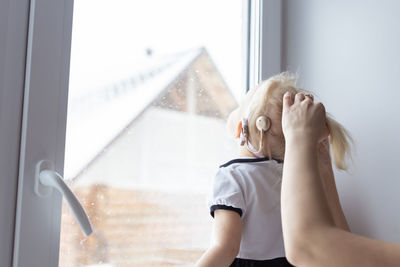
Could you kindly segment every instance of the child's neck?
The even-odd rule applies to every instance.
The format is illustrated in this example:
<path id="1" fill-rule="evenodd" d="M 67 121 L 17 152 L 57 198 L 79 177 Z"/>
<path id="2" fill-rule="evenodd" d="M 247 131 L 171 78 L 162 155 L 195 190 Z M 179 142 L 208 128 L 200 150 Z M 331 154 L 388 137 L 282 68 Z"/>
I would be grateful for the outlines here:
<path id="1" fill-rule="evenodd" d="M 242 146 L 238 145 L 238 157 L 243 158 L 255 158 L 256 156 L 248 150 L 246 146 Z M 283 161 L 284 156 L 282 155 L 277 155 L 271 154 L 272 158 L 276 160 L 280 160 Z M 267 154 L 266 157 L 268 157 Z"/>
<path id="2" fill-rule="evenodd" d="M 238 151 L 238 157 L 243 158 L 250 158 L 248 157 L 252 158 L 256 157 L 255 155 L 248 150 L 245 146 L 240 146 L 239 144 Z"/>

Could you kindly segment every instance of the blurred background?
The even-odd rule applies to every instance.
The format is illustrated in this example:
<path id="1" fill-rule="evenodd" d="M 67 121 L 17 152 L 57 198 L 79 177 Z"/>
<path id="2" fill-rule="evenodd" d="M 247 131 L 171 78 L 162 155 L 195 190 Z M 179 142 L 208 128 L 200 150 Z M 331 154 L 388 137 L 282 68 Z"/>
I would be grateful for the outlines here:
<path id="1" fill-rule="evenodd" d="M 234 142 L 228 138 L 224 121 L 237 104 L 237 100 L 244 91 L 241 87 L 242 67 L 242 2 L 222 0 L 216 1 L 174 0 L 168 1 L 76 0 L 74 7 L 65 164 L 65 177 L 84 205 L 95 229 L 95 234 L 85 239 L 64 200 L 63 207 L 59 265 L 63 267 L 92 266 L 112 267 L 137 266 L 192 266 L 209 244 L 211 233 L 211 219 L 206 203 L 210 182 L 220 165 L 234 156 Z"/>

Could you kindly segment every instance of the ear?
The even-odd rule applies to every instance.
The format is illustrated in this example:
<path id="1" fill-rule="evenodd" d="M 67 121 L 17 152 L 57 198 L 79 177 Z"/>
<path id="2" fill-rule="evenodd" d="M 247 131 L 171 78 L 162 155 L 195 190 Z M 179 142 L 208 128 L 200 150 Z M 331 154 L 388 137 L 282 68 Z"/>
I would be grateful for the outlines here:
<path id="1" fill-rule="evenodd" d="M 237 123 L 236 131 L 234 137 L 236 138 L 240 138 L 240 136 L 242 129 L 242 121 L 239 121 L 238 125 Z"/>
<path id="2" fill-rule="evenodd" d="M 239 138 L 240 136 L 241 126 L 241 122 L 239 114 L 239 108 L 237 108 L 229 114 L 227 121 L 227 128 L 229 136 L 230 136 L 234 138 Z"/>

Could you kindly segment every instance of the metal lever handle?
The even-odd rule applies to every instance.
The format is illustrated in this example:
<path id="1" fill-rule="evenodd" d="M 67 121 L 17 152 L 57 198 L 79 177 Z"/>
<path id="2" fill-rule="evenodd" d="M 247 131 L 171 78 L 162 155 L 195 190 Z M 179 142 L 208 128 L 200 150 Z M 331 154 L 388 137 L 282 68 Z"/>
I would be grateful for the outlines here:
<path id="1" fill-rule="evenodd" d="M 37 194 L 43 197 L 48 196 L 51 192 L 53 187 L 54 188 L 59 191 L 67 201 L 72 211 L 75 218 L 79 224 L 85 236 L 89 236 L 93 231 L 92 226 L 88 217 L 84 209 L 75 195 L 65 183 L 61 175 L 54 171 L 47 168 L 53 165 L 47 161 L 41 161 L 38 165 L 36 174 L 37 182 L 35 188 Z"/>
<path id="2" fill-rule="evenodd" d="M 75 218 L 79 224 L 85 236 L 89 236 L 93 232 L 91 224 L 87 215 L 85 211 L 77 198 L 74 194 L 65 183 L 62 178 L 57 172 L 49 170 L 45 170 L 40 172 L 39 179 L 42 184 L 56 189 L 64 196 L 68 203 L 73 213 Z"/>

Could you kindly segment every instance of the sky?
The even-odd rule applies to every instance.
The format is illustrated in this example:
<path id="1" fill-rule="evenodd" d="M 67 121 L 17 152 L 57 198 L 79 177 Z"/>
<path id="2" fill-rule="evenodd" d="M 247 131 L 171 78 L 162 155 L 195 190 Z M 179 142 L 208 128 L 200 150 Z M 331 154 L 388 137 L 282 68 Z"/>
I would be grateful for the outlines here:
<path id="1" fill-rule="evenodd" d="M 152 57 L 157 57 L 203 46 L 207 49 L 229 87 L 238 99 L 244 90 L 241 82 L 242 74 L 241 64 L 242 48 L 242 0 L 148 0 L 144 1 L 134 0 L 75 0 L 74 9 L 70 80 L 70 96 L 76 95 L 99 86 L 105 86 L 116 80 L 125 78 L 140 71 L 148 60 L 146 49 L 150 48 L 153 52 Z"/>

